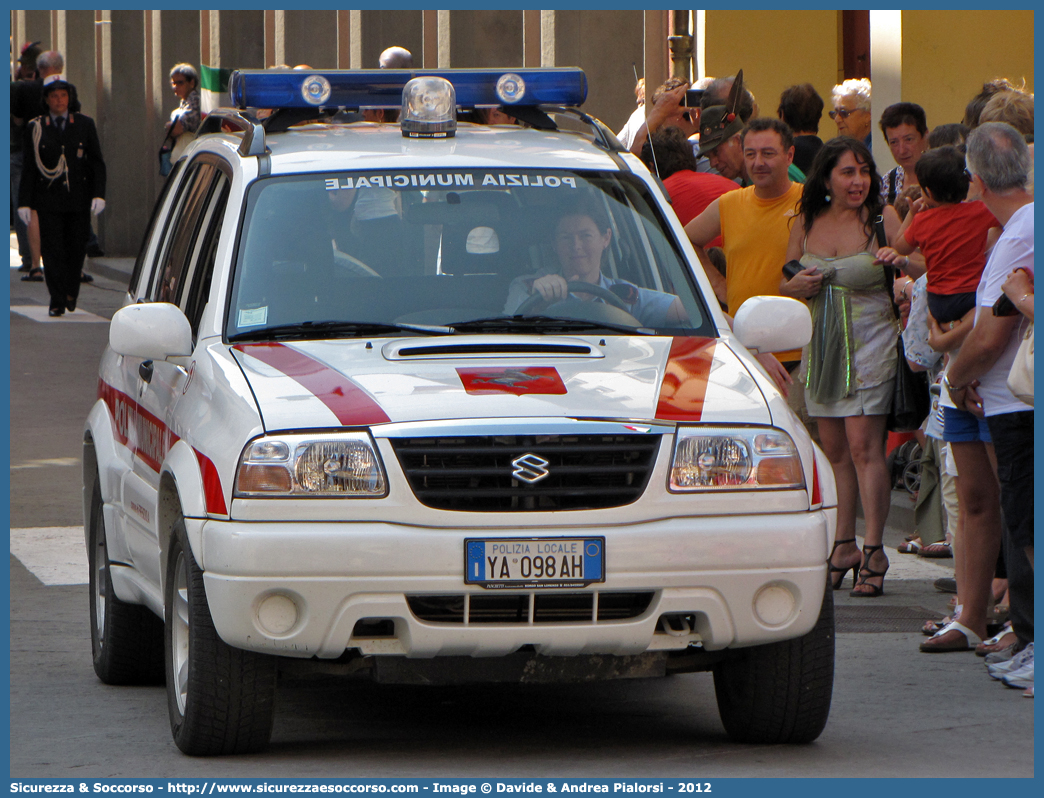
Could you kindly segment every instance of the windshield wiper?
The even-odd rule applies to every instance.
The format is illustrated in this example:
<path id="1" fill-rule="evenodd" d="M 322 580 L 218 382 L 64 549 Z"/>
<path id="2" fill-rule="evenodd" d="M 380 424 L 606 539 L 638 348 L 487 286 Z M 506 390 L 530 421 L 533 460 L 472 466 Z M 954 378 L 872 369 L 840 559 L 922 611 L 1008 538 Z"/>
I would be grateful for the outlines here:
<path id="1" fill-rule="evenodd" d="M 554 332 L 573 332 L 611 330 L 633 335 L 657 335 L 656 331 L 647 327 L 636 327 L 608 322 L 547 316 L 515 315 L 486 318 L 454 323 L 451 328 L 456 332 L 527 331 Z"/>
<path id="2" fill-rule="evenodd" d="M 241 332 L 228 338 L 228 341 L 292 339 L 324 337 L 334 337 L 342 335 L 360 336 L 390 333 L 416 333 L 430 335 L 447 335 L 454 334 L 454 328 L 434 325 L 427 325 L 327 320 L 329 321 L 309 321 L 279 325 Z"/>

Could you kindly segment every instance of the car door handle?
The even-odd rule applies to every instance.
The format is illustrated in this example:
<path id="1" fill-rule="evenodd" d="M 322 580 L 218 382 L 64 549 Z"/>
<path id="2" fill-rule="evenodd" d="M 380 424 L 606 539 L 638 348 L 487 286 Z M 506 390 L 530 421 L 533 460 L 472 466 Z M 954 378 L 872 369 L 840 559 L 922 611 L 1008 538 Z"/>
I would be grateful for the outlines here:
<path id="1" fill-rule="evenodd" d="M 147 384 L 151 383 L 154 371 L 154 364 L 152 360 L 144 360 L 139 366 L 138 372 L 141 379 L 143 381 Z"/>

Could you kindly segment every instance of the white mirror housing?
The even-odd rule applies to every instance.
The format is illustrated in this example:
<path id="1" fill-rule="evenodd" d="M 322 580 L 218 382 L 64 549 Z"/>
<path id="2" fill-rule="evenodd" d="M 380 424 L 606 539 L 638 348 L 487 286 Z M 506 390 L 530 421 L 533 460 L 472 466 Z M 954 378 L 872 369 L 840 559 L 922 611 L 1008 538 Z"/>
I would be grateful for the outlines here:
<path id="1" fill-rule="evenodd" d="M 812 333 L 812 322 L 810 313 L 805 304 L 796 299 L 774 296 L 754 296 L 745 301 L 734 316 L 733 333 L 746 348 L 755 353 L 779 352 L 802 348 L 810 341 Z"/>
<path id="2" fill-rule="evenodd" d="M 109 343 L 112 350 L 118 354 L 150 360 L 164 360 L 174 357 L 186 357 L 192 354 L 192 334 L 189 321 L 181 309 L 171 303 L 144 303 L 125 306 L 115 313 L 110 324 Z"/>

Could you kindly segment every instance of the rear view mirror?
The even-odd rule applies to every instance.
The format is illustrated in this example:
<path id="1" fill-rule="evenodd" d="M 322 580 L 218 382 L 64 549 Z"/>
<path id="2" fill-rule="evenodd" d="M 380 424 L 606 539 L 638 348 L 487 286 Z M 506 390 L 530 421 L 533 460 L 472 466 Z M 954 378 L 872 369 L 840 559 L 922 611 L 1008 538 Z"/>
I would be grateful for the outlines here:
<path id="1" fill-rule="evenodd" d="M 130 305 L 122 308 L 115 313 L 110 324 L 109 345 L 117 354 L 149 360 L 164 360 L 174 357 L 186 357 L 192 354 L 192 334 L 189 322 L 182 310 L 171 303 L 146 303 Z"/>
<path id="2" fill-rule="evenodd" d="M 745 301 L 734 316 L 733 333 L 746 348 L 755 353 L 770 353 L 802 348 L 811 340 L 812 324 L 810 312 L 803 303 L 795 299 L 773 296 L 755 296 Z"/>

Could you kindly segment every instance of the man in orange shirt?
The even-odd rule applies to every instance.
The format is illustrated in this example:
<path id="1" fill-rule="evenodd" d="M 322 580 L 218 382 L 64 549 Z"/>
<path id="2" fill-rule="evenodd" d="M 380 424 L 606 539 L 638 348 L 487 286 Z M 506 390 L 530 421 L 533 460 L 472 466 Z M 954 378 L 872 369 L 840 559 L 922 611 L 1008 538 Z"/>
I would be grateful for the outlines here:
<path id="1" fill-rule="evenodd" d="M 789 180 L 788 171 L 794 155 L 793 135 L 789 127 L 778 118 L 754 118 L 742 132 L 740 139 L 746 173 L 753 185 L 721 195 L 685 227 L 719 301 L 725 302 L 729 313 L 733 316 L 747 298 L 758 295 L 779 295 L 779 284 L 792 222 L 804 187 Z M 722 235 L 728 273 L 723 277 L 707 259 L 704 249 L 718 235 Z M 776 353 L 788 374 L 781 375 L 759 358 L 777 382 L 791 383 L 789 375 L 800 364 L 800 351 Z M 709 127 L 716 118 L 720 127 L 719 138 L 731 137 L 728 114 L 712 114 L 709 109 L 703 113 Z M 711 141 L 715 131 L 709 129 L 700 137 Z"/>

